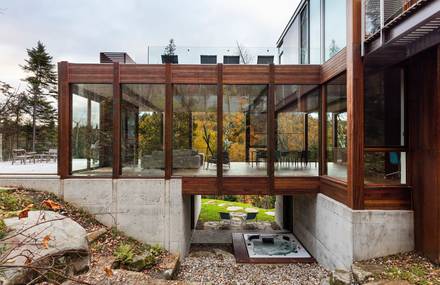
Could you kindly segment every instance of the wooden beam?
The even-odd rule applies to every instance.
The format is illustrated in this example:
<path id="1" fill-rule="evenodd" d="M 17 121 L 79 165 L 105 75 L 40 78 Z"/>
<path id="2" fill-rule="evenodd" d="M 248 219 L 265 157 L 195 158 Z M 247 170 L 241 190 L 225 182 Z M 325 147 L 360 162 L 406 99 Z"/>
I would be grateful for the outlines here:
<path id="1" fill-rule="evenodd" d="M 217 195 L 221 195 L 222 191 L 223 179 L 223 65 L 218 63 L 217 68 Z"/>
<path id="2" fill-rule="evenodd" d="M 68 62 L 65 61 L 58 63 L 58 114 L 59 118 L 58 131 L 58 174 L 62 180 L 70 175 L 70 163 L 71 143 L 70 145 L 71 137 L 70 133 L 71 125 L 70 121 L 71 113 L 71 96 L 69 88 L 69 83 Z"/>
<path id="3" fill-rule="evenodd" d="M 120 65 L 118 61 L 113 64 L 113 178 L 118 178 L 121 173 L 121 98 L 120 73 Z"/>
<path id="4" fill-rule="evenodd" d="M 347 151 L 347 201 L 348 206 L 354 209 L 364 209 L 364 197 L 363 193 L 364 181 L 364 159 L 363 155 L 364 143 L 364 69 L 361 54 L 361 39 L 362 33 L 361 29 L 362 13 L 362 0 L 347 0 L 347 61 Z"/>
<path id="5" fill-rule="evenodd" d="M 165 179 L 170 179 L 172 175 L 172 129 L 173 125 L 172 122 L 173 114 L 172 116 L 173 109 L 172 105 L 173 95 L 173 88 L 171 82 L 172 78 L 171 77 L 171 64 L 167 63 L 165 66 L 166 88 L 165 101 Z"/>

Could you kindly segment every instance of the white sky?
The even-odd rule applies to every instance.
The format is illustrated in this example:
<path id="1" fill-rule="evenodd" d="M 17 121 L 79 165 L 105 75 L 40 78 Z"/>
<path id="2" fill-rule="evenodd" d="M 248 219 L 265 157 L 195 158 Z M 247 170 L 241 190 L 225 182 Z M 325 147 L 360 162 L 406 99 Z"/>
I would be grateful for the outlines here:
<path id="1" fill-rule="evenodd" d="M 138 63 L 147 63 L 147 46 L 165 46 L 170 38 L 174 38 L 177 46 L 189 46 L 214 47 L 235 46 L 237 41 L 247 47 L 273 47 L 300 0 L 195 0 L 189 1 L 167 0 L 54 0 L 0 0 L 0 79 L 16 87 L 24 76 L 19 65 L 24 63 L 27 48 L 35 47 L 39 39 L 46 45 L 55 62 L 66 60 L 73 62 L 99 62 L 99 51 L 126 51 Z"/>

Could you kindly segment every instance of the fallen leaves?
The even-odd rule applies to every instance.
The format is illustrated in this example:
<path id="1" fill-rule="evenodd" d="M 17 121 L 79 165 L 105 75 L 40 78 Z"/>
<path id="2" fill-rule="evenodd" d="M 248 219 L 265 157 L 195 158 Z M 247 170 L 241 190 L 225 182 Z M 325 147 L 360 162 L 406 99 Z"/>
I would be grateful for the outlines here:
<path id="1" fill-rule="evenodd" d="M 105 267 L 104 270 L 107 277 L 111 277 L 113 276 L 113 272 L 111 268 L 109 267 Z"/>
<path id="2" fill-rule="evenodd" d="M 29 204 L 29 205 L 24 208 L 24 209 L 20 211 L 18 215 L 19 219 L 25 218 L 29 217 L 28 216 L 29 211 L 33 208 L 34 205 L 33 204 Z"/>
<path id="3" fill-rule="evenodd" d="M 43 238 L 42 243 L 43 247 L 46 249 L 48 249 L 49 245 L 49 242 L 51 239 L 50 235 L 47 235 Z"/>
<path id="4" fill-rule="evenodd" d="M 41 203 L 42 205 L 43 206 L 50 209 L 54 211 L 62 209 L 62 206 L 58 203 L 50 199 L 47 199 L 45 200 Z"/>

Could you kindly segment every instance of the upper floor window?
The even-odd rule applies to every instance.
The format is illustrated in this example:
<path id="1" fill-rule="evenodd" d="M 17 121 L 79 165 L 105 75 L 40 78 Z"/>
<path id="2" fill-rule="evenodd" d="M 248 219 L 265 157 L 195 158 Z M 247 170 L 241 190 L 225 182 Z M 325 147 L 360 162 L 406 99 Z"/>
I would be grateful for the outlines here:
<path id="1" fill-rule="evenodd" d="M 324 38 L 325 60 L 326 61 L 330 59 L 342 49 L 346 46 L 346 0 L 331 0 L 333 1 L 326 0 L 324 6 Z"/>

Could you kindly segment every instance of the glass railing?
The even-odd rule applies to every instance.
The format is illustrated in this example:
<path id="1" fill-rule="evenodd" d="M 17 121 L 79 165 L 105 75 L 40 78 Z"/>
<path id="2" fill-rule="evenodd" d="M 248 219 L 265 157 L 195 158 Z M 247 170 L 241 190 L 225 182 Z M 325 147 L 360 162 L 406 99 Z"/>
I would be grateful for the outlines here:
<path id="1" fill-rule="evenodd" d="M 405 12 L 410 9 L 415 5 L 424 0 L 364 0 L 364 26 L 365 38 L 367 39 L 376 34 L 379 30 Z"/>
<path id="2" fill-rule="evenodd" d="M 172 55 L 166 55 L 165 50 L 165 46 L 147 46 L 148 62 L 150 64 L 174 63 L 185 64 L 215 64 L 219 63 L 228 64 L 269 64 L 271 63 L 278 64 L 278 49 L 275 47 L 246 47 L 238 45 L 234 47 L 187 47 L 177 46 Z"/>

